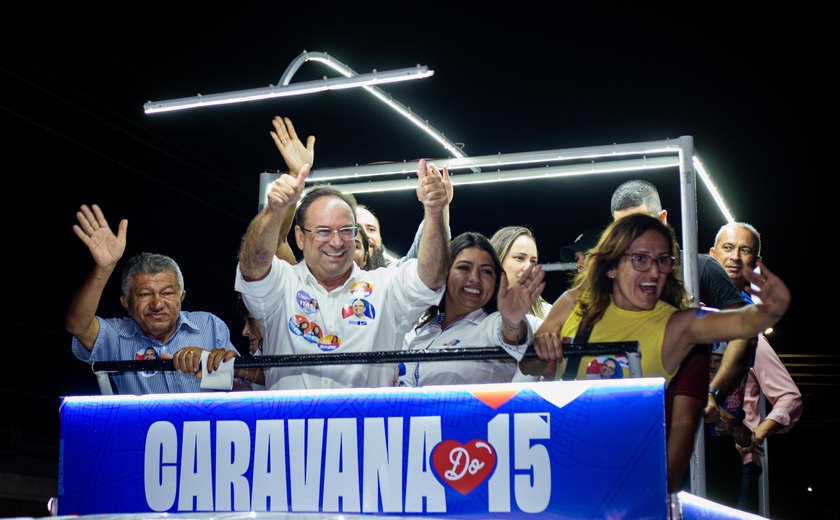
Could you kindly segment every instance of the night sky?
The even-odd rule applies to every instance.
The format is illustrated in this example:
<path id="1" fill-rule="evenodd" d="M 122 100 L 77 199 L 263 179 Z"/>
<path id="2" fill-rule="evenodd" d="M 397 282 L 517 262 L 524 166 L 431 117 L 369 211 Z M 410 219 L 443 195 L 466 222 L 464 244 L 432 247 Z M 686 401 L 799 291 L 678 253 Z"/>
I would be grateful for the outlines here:
<path id="1" fill-rule="evenodd" d="M 259 173 L 284 168 L 269 134 L 274 115 L 290 116 L 302 136 L 317 135 L 315 168 L 447 157 L 440 146 L 363 91 L 353 90 L 145 116 L 143 102 L 267 86 L 304 50 L 327 52 L 359 73 L 425 65 L 436 72 L 431 78 L 382 87 L 473 156 L 671 139 L 689 134 L 736 218 L 753 224 L 762 232 L 764 261 L 791 286 L 794 302 L 771 341 L 778 352 L 834 352 L 824 325 L 813 316 L 837 283 L 812 279 L 823 270 L 836 234 L 836 165 L 831 159 L 836 109 L 828 77 L 836 62 L 836 44 L 828 37 L 826 12 L 771 10 L 767 4 L 663 4 L 600 3 L 585 8 L 556 4 L 552 11 L 516 2 L 498 10 L 446 4 L 350 3 L 301 3 L 282 9 L 269 2 L 242 3 L 225 12 L 204 3 L 127 2 L 96 9 L 82 5 L 12 2 L 4 9 L 0 69 L 6 213 L 5 272 L 10 283 L 2 323 L 12 333 L 7 345 L 7 376 L 0 385 L 12 412 L 4 413 L 4 433 L 22 432 L 39 445 L 57 446 L 59 396 L 99 393 L 89 366 L 74 358 L 62 323 L 70 298 L 93 264 L 89 252 L 71 230 L 79 205 L 99 203 L 114 230 L 120 218 L 129 219 L 127 256 L 145 249 L 170 255 L 182 265 L 187 293 L 184 310 L 211 310 L 229 323 L 234 344 L 247 350 L 232 297 L 238 242 L 257 210 Z M 655 181 L 678 231 L 680 202 L 675 174 L 623 174 L 457 189 L 451 210 L 453 234 L 473 229 L 489 236 L 501 225 L 528 225 L 536 235 L 542 262 L 558 262 L 560 249 L 585 229 L 607 224 L 611 191 L 624 180 L 640 177 Z M 809 440 L 820 427 L 837 428 L 838 421 L 808 425 L 809 399 L 802 423 L 777 445 L 772 487 L 794 504 L 810 470 L 787 476 L 786 461 L 837 467 L 839 449 Z M 423 212 L 413 193 L 358 196 L 380 216 L 386 246 L 405 252 Z M 723 220 L 703 187 L 698 188 L 698 239 L 701 252 L 707 250 Z M 99 308 L 102 316 L 122 315 L 115 276 Z M 303 65 L 293 82 L 336 75 L 317 63 Z M 565 276 L 551 273 L 544 296 L 553 301 L 566 286 Z"/>

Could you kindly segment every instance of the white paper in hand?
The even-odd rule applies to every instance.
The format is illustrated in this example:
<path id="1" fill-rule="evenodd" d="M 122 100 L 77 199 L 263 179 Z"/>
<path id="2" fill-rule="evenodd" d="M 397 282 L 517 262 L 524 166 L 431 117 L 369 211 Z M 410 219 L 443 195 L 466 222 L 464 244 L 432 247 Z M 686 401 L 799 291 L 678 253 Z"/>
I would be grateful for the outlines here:
<path id="1" fill-rule="evenodd" d="M 221 363 L 219 369 L 212 373 L 208 373 L 207 368 L 207 362 L 210 351 L 203 351 L 201 357 L 201 366 L 202 376 L 200 385 L 201 389 L 216 390 L 231 390 L 233 386 L 233 369 L 235 357 Z"/>

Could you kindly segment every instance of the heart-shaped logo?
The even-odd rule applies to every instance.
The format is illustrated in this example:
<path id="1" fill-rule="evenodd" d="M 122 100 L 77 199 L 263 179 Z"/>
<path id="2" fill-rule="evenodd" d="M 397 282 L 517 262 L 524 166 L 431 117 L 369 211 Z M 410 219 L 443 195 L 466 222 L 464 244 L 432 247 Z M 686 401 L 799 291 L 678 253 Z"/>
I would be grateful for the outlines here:
<path id="1" fill-rule="evenodd" d="M 440 479 L 464 496 L 489 477 L 496 465 L 496 454 L 491 444 L 486 441 L 478 439 L 469 442 L 465 445 L 453 440 L 444 440 L 436 446 L 431 454 L 432 464 Z"/>

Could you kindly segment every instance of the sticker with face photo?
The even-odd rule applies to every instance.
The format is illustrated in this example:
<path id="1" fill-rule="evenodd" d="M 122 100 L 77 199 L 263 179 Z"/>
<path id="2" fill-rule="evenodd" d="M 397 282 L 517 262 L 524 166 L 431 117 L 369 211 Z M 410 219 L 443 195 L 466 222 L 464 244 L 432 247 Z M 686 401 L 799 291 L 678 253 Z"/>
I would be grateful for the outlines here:
<path id="1" fill-rule="evenodd" d="M 296 300 L 298 305 L 302 311 L 306 314 L 312 314 L 319 311 L 319 306 L 317 300 L 306 292 L 301 290 L 296 293 Z"/>
<path id="2" fill-rule="evenodd" d="M 311 343 L 318 343 L 323 336 L 324 335 L 321 326 L 314 322 L 310 322 L 310 326 L 304 334 L 304 338 Z"/>
<path id="3" fill-rule="evenodd" d="M 151 346 L 140 350 L 135 353 L 135 360 L 146 360 L 148 361 L 160 359 L 160 358 L 155 348 Z M 148 377 L 157 374 L 157 371 L 144 371 L 139 374 L 144 377 Z"/>
<path id="4" fill-rule="evenodd" d="M 375 319 L 376 312 L 371 302 L 362 298 L 357 298 L 352 300 L 348 303 L 342 306 L 341 312 L 342 318 L 346 320 L 349 324 L 359 326 L 366 326 Z"/>
<path id="5" fill-rule="evenodd" d="M 341 346 L 341 341 L 339 337 L 335 335 L 330 334 L 321 338 L 317 343 L 319 348 L 323 351 L 328 352 L 333 351 Z"/>
<path id="6" fill-rule="evenodd" d="M 629 377 L 629 364 L 625 355 L 618 355 L 614 356 L 599 356 L 594 359 L 587 365 L 586 379 L 619 379 Z"/>
<path id="7" fill-rule="evenodd" d="M 372 284 L 364 281 L 354 283 L 349 290 L 352 297 L 357 298 L 365 298 L 369 296 L 373 293 L 373 288 Z"/>
<path id="8" fill-rule="evenodd" d="M 311 343 L 317 343 L 323 337 L 324 333 L 323 328 L 318 324 L 301 315 L 294 315 L 289 321 L 289 328 L 291 332 L 298 336 L 302 337 L 307 341 Z"/>
<path id="9" fill-rule="evenodd" d="M 303 336 L 310 329 L 311 325 L 309 321 L 305 316 L 299 315 L 295 315 L 290 318 L 289 323 L 289 328 L 291 332 L 299 336 Z"/>

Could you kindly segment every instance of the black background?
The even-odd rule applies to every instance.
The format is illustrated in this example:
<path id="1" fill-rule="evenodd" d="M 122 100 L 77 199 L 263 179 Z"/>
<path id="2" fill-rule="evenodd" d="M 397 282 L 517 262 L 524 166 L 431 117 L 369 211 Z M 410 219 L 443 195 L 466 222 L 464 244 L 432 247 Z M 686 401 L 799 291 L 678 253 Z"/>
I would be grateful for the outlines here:
<path id="1" fill-rule="evenodd" d="M 247 350 L 233 302 L 233 280 L 239 239 L 257 209 L 259 172 L 283 168 L 269 133 L 273 115 L 290 116 L 301 135 L 317 135 L 315 168 L 447 156 L 441 147 L 369 95 L 356 90 L 145 116 L 143 102 L 259 87 L 277 82 L 288 64 L 304 50 L 327 52 L 359 73 L 423 65 L 435 71 L 433 78 L 382 87 L 473 156 L 671 139 L 689 134 L 736 218 L 752 223 L 762 232 L 765 263 L 791 286 L 794 302 L 771 341 L 778 352 L 830 355 L 836 350 L 822 314 L 835 296 L 832 251 L 836 229 L 835 103 L 831 81 L 837 47 L 828 33 L 827 13 L 801 7 L 773 10 L 766 5 L 593 3 L 587 7 L 552 4 L 552 8 L 513 3 L 497 9 L 456 4 L 304 3 L 244 2 L 222 8 L 199 2 L 131 2 L 99 6 L 13 2 L 5 4 L 0 67 L 5 216 L 4 270 L 7 281 L 2 326 L 6 332 L 6 374 L 0 386 L 7 407 L 2 430 L 6 472 L 57 475 L 58 407 L 60 396 L 99 393 L 89 367 L 72 356 L 62 321 L 70 298 L 91 267 L 91 255 L 71 230 L 80 204 L 99 203 L 114 229 L 121 218 L 129 219 L 127 256 L 145 249 L 171 255 L 180 263 L 186 279 L 186 310 L 211 310 L 229 323 L 235 345 Z M 615 175 L 457 189 L 452 207 L 452 233 L 475 230 L 491 235 L 500 225 L 524 225 L 534 229 L 543 262 L 559 262 L 559 250 L 585 229 L 608 222 L 610 193 L 622 181 L 640 176 L 655 181 L 678 231 L 680 206 L 676 174 Z M 839 480 L 824 469 L 838 467 L 836 385 L 805 386 L 805 416 L 794 430 L 771 441 L 771 510 L 776 518 L 794 518 L 805 510 L 838 515 L 828 495 Z M 358 197 L 380 216 L 386 246 L 404 253 L 423 213 L 412 192 Z M 703 187 L 698 188 L 698 241 L 704 251 L 724 221 Z M 123 315 L 113 280 L 100 305 L 101 316 Z M 336 74 L 312 62 L 302 67 L 293 82 Z M 551 301 L 565 288 L 565 275 L 553 273 L 544 295 Z"/>

